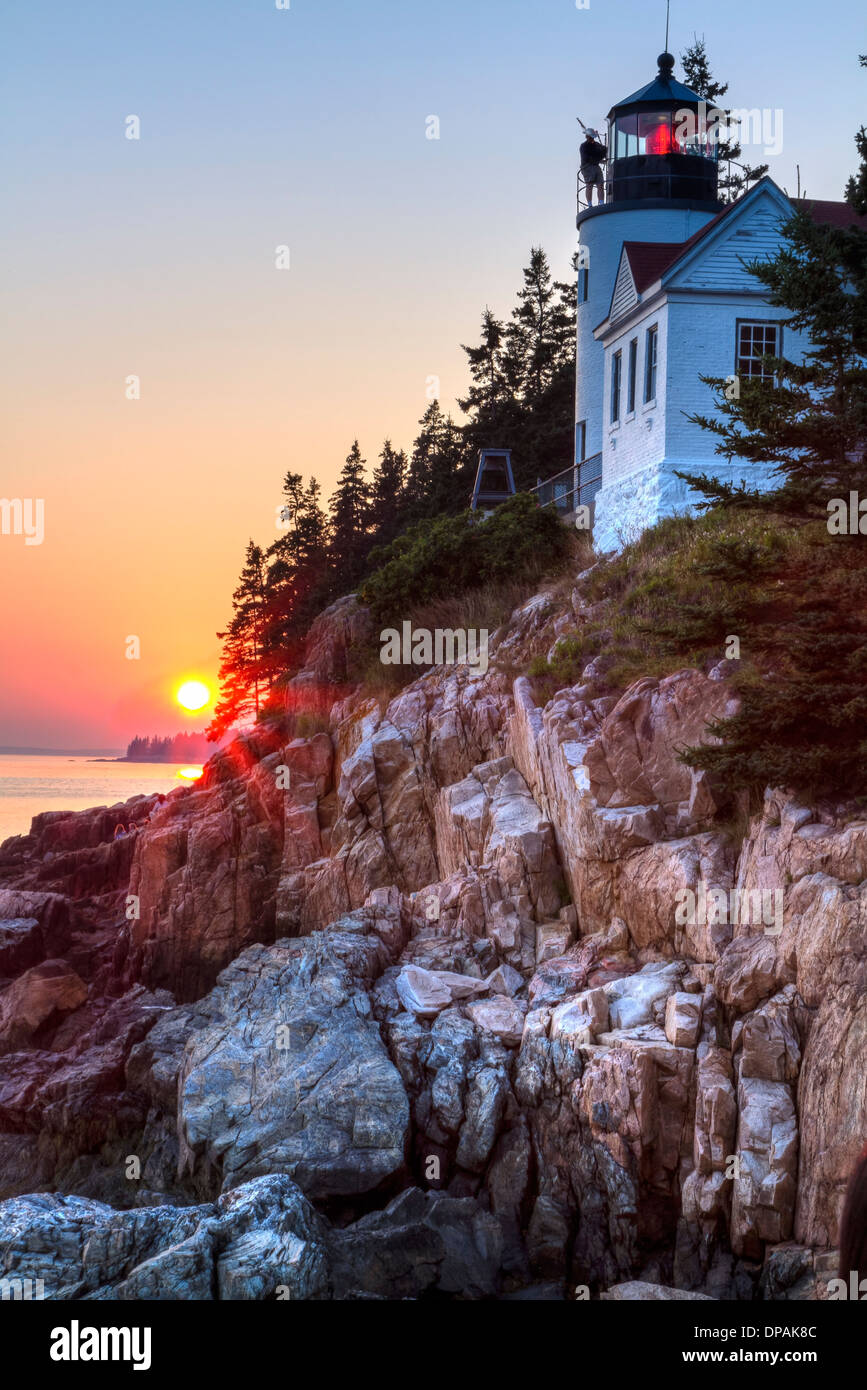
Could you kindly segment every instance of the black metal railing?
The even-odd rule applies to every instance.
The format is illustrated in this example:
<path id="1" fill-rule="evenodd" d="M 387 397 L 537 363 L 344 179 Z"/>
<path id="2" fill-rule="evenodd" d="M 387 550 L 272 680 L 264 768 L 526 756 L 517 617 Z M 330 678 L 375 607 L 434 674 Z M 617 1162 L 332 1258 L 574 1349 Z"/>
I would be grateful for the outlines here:
<path id="1" fill-rule="evenodd" d="M 601 485 L 602 477 L 602 452 L 583 460 L 580 464 L 573 465 L 548 479 L 540 482 L 530 491 L 535 493 L 541 506 L 553 505 L 558 511 L 566 513 L 574 511 L 578 505 L 589 505 L 594 499 Z"/>

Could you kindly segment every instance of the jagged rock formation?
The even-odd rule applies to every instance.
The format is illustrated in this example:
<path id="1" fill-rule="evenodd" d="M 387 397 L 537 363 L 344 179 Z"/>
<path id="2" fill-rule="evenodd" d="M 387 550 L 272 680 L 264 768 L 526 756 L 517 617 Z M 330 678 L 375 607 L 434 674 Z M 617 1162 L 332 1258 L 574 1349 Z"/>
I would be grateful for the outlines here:
<path id="1" fill-rule="evenodd" d="M 555 599 L 541 596 L 519 610 L 495 644 L 487 674 L 449 667 L 423 675 L 383 708 L 347 689 L 348 652 L 366 617 L 346 599 L 313 625 L 305 670 L 288 685 L 287 704 L 330 728 L 286 743 L 248 735 L 214 757 L 199 785 L 111 810 L 45 816 L 0 851 L 0 1191 L 0 1274 L 47 1278 L 54 1298 L 493 1297 L 582 1283 L 615 1299 L 691 1294 L 727 1298 L 820 1296 L 832 1261 L 843 1188 L 867 1130 L 866 821 L 798 805 L 781 789 L 769 789 L 761 813 L 737 832 L 742 809 L 713 781 L 684 767 L 677 755 L 732 705 L 727 665 L 636 682 L 619 701 L 576 685 L 537 708 L 529 681 L 505 673 L 564 628 Z M 138 836 L 113 843 L 116 819 L 138 822 Z"/>

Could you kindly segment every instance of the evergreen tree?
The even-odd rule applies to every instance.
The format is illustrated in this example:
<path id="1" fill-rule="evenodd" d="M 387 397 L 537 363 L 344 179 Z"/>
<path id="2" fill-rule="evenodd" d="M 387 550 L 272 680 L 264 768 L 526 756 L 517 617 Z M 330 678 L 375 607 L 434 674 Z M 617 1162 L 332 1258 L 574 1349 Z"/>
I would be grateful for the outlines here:
<path id="1" fill-rule="evenodd" d="M 357 439 L 353 444 L 337 483 L 337 487 L 329 502 L 331 524 L 330 533 L 330 546 L 332 590 L 335 594 L 344 594 L 354 589 L 364 571 L 369 544 L 370 512 L 370 489 L 365 477 L 365 464 Z"/>
<path id="2" fill-rule="evenodd" d="M 414 443 L 408 471 L 406 489 L 407 515 L 410 522 L 459 511 L 467 507 L 469 486 L 464 464 L 464 451 L 462 435 L 452 418 L 443 414 L 438 400 L 434 399 L 427 408 L 420 422 L 420 431 Z"/>
<path id="3" fill-rule="evenodd" d="M 755 182 L 768 172 L 768 164 L 752 167 L 740 163 L 742 152 L 741 146 L 736 137 L 718 140 L 719 184 L 719 197 L 725 203 L 733 202 Z M 686 84 L 708 103 L 710 107 L 725 111 L 717 103 L 727 93 L 729 84 L 721 84 L 715 81 L 711 72 L 704 39 L 694 36 L 694 43 L 681 56 Z M 710 111 L 707 116 L 712 119 Z"/>
<path id="4" fill-rule="evenodd" d="M 287 471 L 283 487 L 285 529 L 267 550 L 267 625 L 266 648 L 269 673 L 274 680 L 297 666 L 303 654 L 304 641 L 309 624 L 327 598 L 328 556 L 327 520 L 319 502 L 320 485 L 312 478 L 305 489 L 302 475 Z"/>
<path id="5" fill-rule="evenodd" d="M 466 397 L 458 402 L 470 417 L 463 429 L 465 492 L 469 492 L 482 447 L 511 447 L 516 487 L 525 488 L 570 466 L 574 452 L 574 398 L 576 285 L 552 280 L 549 263 L 542 248 L 531 248 L 530 262 L 523 272 L 523 284 L 507 328 L 487 309 L 482 320 L 482 337 L 478 348 L 463 347 L 468 357 L 473 383 Z"/>
<path id="6" fill-rule="evenodd" d="M 566 356 L 571 354 L 574 332 L 574 315 L 569 312 L 574 292 L 570 286 L 553 281 L 547 256 L 541 247 L 533 247 L 530 262 L 523 272 L 523 282 L 507 333 L 506 373 L 515 385 L 516 374 L 521 373 L 520 393 L 524 401 L 531 406 L 540 400 Z"/>
<path id="7" fill-rule="evenodd" d="M 458 399 L 458 406 L 468 415 L 492 417 L 507 395 L 507 384 L 504 365 L 505 341 L 505 326 L 486 305 L 482 315 L 481 330 L 481 340 L 478 346 L 472 348 L 462 343 L 462 349 L 467 355 L 472 382 L 466 396 Z"/>
<path id="8" fill-rule="evenodd" d="M 206 732 L 208 738 L 215 742 L 235 722 L 253 714 L 258 715 L 262 700 L 270 685 L 265 638 L 267 617 L 266 562 L 262 549 L 250 541 L 247 548 L 245 564 L 232 599 L 233 615 L 226 631 L 216 634 L 224 642 L 219 673 L 221 690 L 220 698 L 215 705 L 213 719 Z"/>
<path id="9" fill-rule="evenodd" d="M 407 467 L 406 452 L 394 450 L 390 440 L 385 439 L 371 483 L 370 518 L 371 546 L 389 545 L 401 528 L 404 503 L 404 490 Z"/>

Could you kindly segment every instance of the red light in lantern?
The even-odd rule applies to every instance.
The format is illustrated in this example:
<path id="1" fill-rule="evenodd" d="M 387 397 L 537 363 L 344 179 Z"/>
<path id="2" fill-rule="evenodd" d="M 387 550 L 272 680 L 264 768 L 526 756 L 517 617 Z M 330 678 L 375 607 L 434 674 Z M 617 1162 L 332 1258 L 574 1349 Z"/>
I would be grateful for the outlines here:
<path id="1" fill-rule="evenodd" d="M 659 126 L 647 133 L 645 149 L 647 154 L 658 155 L 668 154 L 674 150 L 674 143 L 669 124 Z"/>

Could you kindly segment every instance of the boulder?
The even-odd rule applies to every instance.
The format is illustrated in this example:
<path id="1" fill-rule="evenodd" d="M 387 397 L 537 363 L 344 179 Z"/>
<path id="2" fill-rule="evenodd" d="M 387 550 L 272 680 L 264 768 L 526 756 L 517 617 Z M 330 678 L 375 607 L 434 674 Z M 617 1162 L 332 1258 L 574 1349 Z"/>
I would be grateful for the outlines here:
<path id="1" fill-rule="evenodd" d="M 367 917 L 361 912 L 301 942 L 283 941 L 271 947 L 251 947 L 221 974 L 217 986 L 194 1011 L 206 1023 L 187 1041 L 179 1083 L 178 1119 L 183 1168 L 201 1182 L 229 1187 L 266 1173 L 287 1172 L 311 1198 L 372 1192 L 403 1169 L 410 1110 L 399 1074 L 386 1053 L 366 992 L 390 957 Z"/>
<path id="2" fill-rule="evenodd" d="M 525 1014 L 516 1001 L 505 996 L 496 996 L 491 999 L 465 1005 L 466 1015 L 481 1032 L 491 1034 L 508 1047 L 515 1047 L 520 1044 L 523 1032 Z"/>
<path id="3" fill-rule="evenodd" d="M 64 960 L 48 960 L 27 970 L 0 997 L 0 1053 L 13 1051 L 27 1045 L 31 1039 L 45 1024 L 77 1009 L 84 1003 L 88 995 L 87 985 Z"/>
<path id="4" fill-rule="evenodd" d="M 701 1020 L 701 997 L 697 995 L 678 991 L 668 996 L 666 1001 L 665 1018 L 665 1033 L 669 1042 L 676 1046 L 694 1048 L 698 1040 Z"/>

